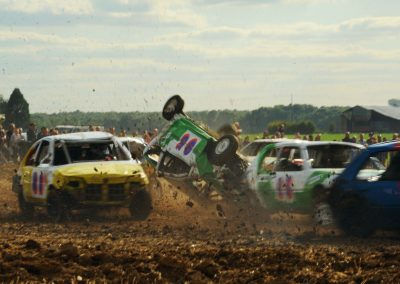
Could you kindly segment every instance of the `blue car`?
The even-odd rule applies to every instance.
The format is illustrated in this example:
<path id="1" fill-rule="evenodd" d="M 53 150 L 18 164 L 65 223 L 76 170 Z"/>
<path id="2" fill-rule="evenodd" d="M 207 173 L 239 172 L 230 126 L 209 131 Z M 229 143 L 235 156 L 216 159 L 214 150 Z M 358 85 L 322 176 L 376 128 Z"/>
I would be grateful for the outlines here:
<path id="1" fill-rule="evenodd" d="M 328 201 L 331 205 L 333 216 L 341 229 L 348 234 L 361 237 L 366 237 L 372 234 L 378 229 L 385 229 L 395 230 L 400 229 L 400 142 L 387 142 L 373 145 L 364 150 L 355 158 L 335 181 L 329 194 Z"/>

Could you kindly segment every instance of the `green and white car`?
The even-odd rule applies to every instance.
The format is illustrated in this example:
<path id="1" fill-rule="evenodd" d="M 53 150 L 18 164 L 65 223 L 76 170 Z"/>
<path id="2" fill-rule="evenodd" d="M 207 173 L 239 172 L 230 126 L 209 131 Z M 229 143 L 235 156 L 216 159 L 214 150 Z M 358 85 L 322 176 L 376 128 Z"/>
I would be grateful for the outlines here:
<path id="1" fill-rule="evenodd" d="M 258 154 L 248 169 L 247 174 L 247 181 L 251 189 L 255 191 L 260 201 L 264 207 L 273 211 L 277 211 L 282 210 L 292 212 L 301 212 L 314 214 L 318 222 L 322 223 L 327 222 L 329 211 L 326 207 L 325 198 L 328 189 L 332 182 L 343 170 L 346 166 L 364 147 L 358 144 L 341 142 L 314 142 L 298 140 L 292 140 L 283 142 L 270 144 L 264 147 Z"/>
<path id="2" fill-rule="evenodd" d="M 218 187 L 226 189 L 229 183 L 237 186 L 244 174 L 248 165 L 236 152 L 238 148 L 238 141 L 236 137 L 232 135 L 226 135 L 219 138 L 205 127 L 196 122 L 183 113 L 184 102 L 180 96 L 176 95 L 167 100 L 163 110 L 163 117 L 170 122 L 160 133 L 157 137 L 152 140 L 144 151 L 144 155 L 148 162 L 155 167 L 157 175 L 165 177 L 173 180 L 186 181 L 203 180 Z"/>

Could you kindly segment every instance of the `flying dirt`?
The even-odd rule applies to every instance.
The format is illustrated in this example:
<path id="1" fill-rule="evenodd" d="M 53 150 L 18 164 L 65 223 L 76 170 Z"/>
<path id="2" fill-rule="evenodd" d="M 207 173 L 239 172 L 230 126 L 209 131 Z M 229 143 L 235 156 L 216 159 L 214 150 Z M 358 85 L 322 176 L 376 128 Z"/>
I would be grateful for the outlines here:
<path id="1" fill-rule="evenodd" d="M 154 209 L 146 221 L 132 221 L 127 208 L 121 208 L 106 213 L 80 212 L 63 222 L 57 224 L 43 211 L 38 210 L 33 217 L 24 219 L 19 215 L 17 199 L 11 190 L 12 178 L 16 164 L 1 165 L 0 188 L 2 194 L 0 198 L 1 237 L 0 246 L 0 269 L 2 282 L 21 281 L 46 281 L 83 283 L 90 281 L 124 282 L 135 283 L 164 282 L 182 283 L 186 281 L 200 283 L 212 282 L 259 283 L 271 282 L 276 283 L 396 283 L 400 276 L 400 240 L 398 235 L 380 232 L 374 237 L 363 239 L 346 237 L 334 228 L 315 228 L 307 215 L 277 214 L 270 216 L 261 208 L 244 202 L 211 206 L 201 206 L 163 179 L 151 179 L 150 191 L 152 195 Z"/>

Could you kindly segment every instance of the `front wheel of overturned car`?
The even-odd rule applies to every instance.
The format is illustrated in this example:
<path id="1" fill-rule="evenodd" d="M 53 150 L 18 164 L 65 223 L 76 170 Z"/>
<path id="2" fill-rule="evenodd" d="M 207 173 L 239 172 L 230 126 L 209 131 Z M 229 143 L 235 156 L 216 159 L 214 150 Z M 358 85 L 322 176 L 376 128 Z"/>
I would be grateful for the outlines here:
<path id="1" fill-rule="evenodd" d="M 211 148 L 210 146 L 207 152 L 210 162 L 216 165 L 222 165 L 226 163 L 232 158 L 233 158 L 238 148 L 238 142 L 237 138 L 233 135 L 225 135 L 220 138 L 216 143 L 214 143 Z"/>
<path id="2" fill-rule="evenodd" d="M 334 214 L 337 220 L 339 226 L 346 234 L 354 236 L 359 237 L 365 238 L 371 235 L 375 232 L 375 223 L 372 217 L 374 217 L 366 201 L 358 196 L 351 196 L 344 196 L 337 205 L 334 211 Z"/>
<path id="3" fill-rule="evenodd" d="M 129 210 L 131 215 L 134 220 L 139 221 L 143 221 L 147 219 L 151 212 L 152 208 L 152 199 L 150 194 L 147 190 L 143 189 L 134 194 L 129 205 Z"/>
<path id="4" fill-rule="evenodd" d="M 169 121 L 172 120 L 175 115 L 175 114 L 182 113 L 182 111 L 184 106 L 184 102 L 182 98 L 178 95 L 174 95 L 166 102 L 163 108 L 162 114 L 163 118 Z"/>
<path id="5" fill-rule="evenodd" d="M 22 189 L 18 194 L 18 203 L 21 215 L 25 218 L 29 218 L 33 217 L 34 213 L 34 206 L 26 201 L 23 195 Z"/>

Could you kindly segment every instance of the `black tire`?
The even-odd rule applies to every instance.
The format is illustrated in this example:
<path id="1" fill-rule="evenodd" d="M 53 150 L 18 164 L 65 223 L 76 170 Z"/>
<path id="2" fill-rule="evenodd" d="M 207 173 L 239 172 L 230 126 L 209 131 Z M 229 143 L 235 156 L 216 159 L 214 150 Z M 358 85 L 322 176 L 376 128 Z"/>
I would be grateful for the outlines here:
<path id="1" fill-rule="evenodd" d="M 168 121 L 172 120 L 175 115 L 182 112 L 184 105 L 184 100 L 178 95 L 174 95 L 166 102 L 163 108 L 162 114 L 163 118 L 167 120 Z"/>
<path id="2" fill-rule="evenodd" d="M 365 238 L 371 235 L 375 232 L 375 226 L 374 215 L 367 203 L 366 200 L 356 195 L 344 195 L 337 204 L 337 206 L 334 211 L 334 215 L 340 228 L 348 235 Z"/>
<path id="3" fill-rule="evenodd" d="M 134 220 L 139 221 L 143 221 L 147 219 L 150 214 L 152 210 L 152 199 L 150 194 L 147 190 L 143 189 L 139 191 L 132 197 L 129 207 L 129 210 L 131 215 Z"/>
<path id="4" fill-rule="evenodd" d="M 208 158 L 211 163 L 217 165 L 222 165 L 228 163 L 235 155 L 238 148 L 238 141 L 236 137 L 232 135 L 226 135 L 224 136 L 223 136 L 215 143 L 208 148 L 207 151 Z"/>
<path id="5" fill-rule="evenodd" d="M 68 203 L 68 201 L 61 193 L 56 190 L 52 189 L 49 193 L 47 201 L 47 212 L 50 218 L 54 220 L 55 222 L 59 222 L 64 220 L 68 217 L 70 209 L 70 207 Z"/>
<path id="6" fill-rule="evenodd" d="M 22 216 L 25 218 L 32 218 L 34 214 L 35 210 L 33 205 L 27 202 L 26 201 L 23 195 L 22 189 L 20 190 L 18 194 L 18 203 L 21 216 Z"/>

